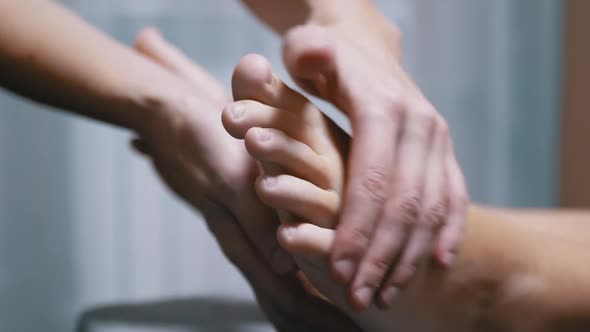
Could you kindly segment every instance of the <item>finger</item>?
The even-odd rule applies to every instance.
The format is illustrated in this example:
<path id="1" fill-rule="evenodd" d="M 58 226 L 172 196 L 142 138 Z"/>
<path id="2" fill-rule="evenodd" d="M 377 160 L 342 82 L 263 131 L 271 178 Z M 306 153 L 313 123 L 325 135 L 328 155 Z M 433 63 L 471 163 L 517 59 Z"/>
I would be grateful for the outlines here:
<path id="1" fill-rule="evenodd" d="M 446 127 L 443 122 L 436 131 L 430 152 L 427 161 L 427 167 L 422 194 L 423 200 L 423 211 L 420 215 L 420 219 L 409 238 L 398 264 L 392 271 L 383 284 L 378 297 L 378 304 L 385 309 L 390 306 L 397 292 L 398 287 L 407 283 L 425 257 L 431 255 L 434 239 L 448 214 L 448 205 L 446 189 L 446 173 L 445 160 L 447 136 Z"/>
<path id="2" fill-rule="evenodd" d="M 175 74 L 184 78 L 208 93 L 212 97 L 218 97 L 225 100 L 226 95 L 220 95 L 220 91 L 225 91 L 225 90 L 207 71 L 190 60 L 184 53 L 164 39 L 160 32 L 156 28 L 150 27 L 141 30 L 136 39 L 134 47 L 138 51 L 166 68 Z"/>
<path id="3" fill-rule="evenodd" d="M 329 43 L 330 39 L 326 34 L 324 29 L 318 26 L 307 25 L 291 29 L 285 36 L 283 44 L 283 59 L 288 71 L 298 84 L 306 91 L 329 100 L 330 90 L 328 86 L 328 82 L 338 82 L 334 79 L 335 73 L 334 67 L 335 59 L 334 47 Z"/>
<path id="4" fill-rule="evenodd" d="M 311 182 L 322 188 L 327 188 L 330 183 L 330 179 L 324 159 L 321 157 L 307 145 L 288 136 L 283 132 L 277 129 L 265 128 L 253 128 L 248 130 L 245 136 L 245 145 L 251 156 L 260 162 L 274 164 L 285 170 L 289 174 Z"/>
<path id="5" fill-rule="evenodd" d="M 349 167 L 348 181 L 343 202 L 341 215 L 331 256 L 331 263 L 333 274 L 341 283 L 348 284 L 356 272 L 358 262 L 364 255 L 374 230 L 374 226 L 381 213 L 385 201 L 388 196 L 393 162 L 393 151 L 396 144 L 396 128 L 392 123 L 397 120 L 389 115 L 372 115 L 367 118 L 353 122 L 353 131 L 352 148 L 349 160 Z M 379 144 L 375 144 L 375 136 L 380 138 Z"/>
<path id="6" fill-rule="evenodd" d="M 469 203 L 469 196 L 466 187 L 464 178 L 459 166 L 452 152 L 446 158 L 447 168 L 446 166 L 449 189 L 449 217 L 447 221 L 443 226 L 436 241 L 435 253 L 435 257 L 438 263 L 443 267 L 449 267 L 453 262 L 455 258 L 463 236 Z"/>
<path id="7" fill-rule="evenodd" d="M 351 288 L 351 298 L 358 309 L 365 309 L 371 302 L 376 289 L 382 285 L 395 260 L 400 254 L 400 248 L 404 247 L 409 235 L 419 220 L 422 203 L 423 178 L 426 165 L 425 161 L 429 152 L 432 138 L 430 125 L 425 125 L 423 115 L 416 110 L 411 110 L 406 115 L 400 138 L 400 142 L 395 159 L 395 175 L 392 182 L 392 190 L 376 228 L 375 234 L 380 234 L 373 238 Z"/>
<path id="8" fill-rule="evenodd" d="M 324 190 L 307 181 L 285 174 L 277 176 L 263 176 L 256 180 L 256 191 L 260 199 L 266 204 L 273 208 L 283 210 L 302 219 L 310 222 L 319 226 L 327 228 L 333 225 L 333 216 L 335 216 L 339 207 L 339 197 L 335 192 Z"/>

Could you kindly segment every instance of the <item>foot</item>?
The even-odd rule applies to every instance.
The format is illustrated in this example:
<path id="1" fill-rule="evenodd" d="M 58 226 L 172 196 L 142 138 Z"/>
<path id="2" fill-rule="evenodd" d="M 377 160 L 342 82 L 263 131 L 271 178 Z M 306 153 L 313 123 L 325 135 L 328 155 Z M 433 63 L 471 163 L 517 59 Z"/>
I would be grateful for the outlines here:
<path id="1" fill-rule="evenodd" d="M 263 202 L 276 209 L 283 224 L 278 233 L 279 241 L 295 255 L 299 266 L 315 287 L 342 308 L 346 302 L 344 287 L 334 287 L 324 253 L 329 249 L 334 225 L 340 205 L 340 196 L 343 190 L 344 160 L 348 137 L 303 96 L 287 86 L 272 73 L 270 65 L 266 59 L 257 55 L 246 55 L 236 67 L 232 80 L 232 88 L 235 101 L 226 106 L 222 115 L 222 121 L 227 131 L 236 138 L 244 140 L 248 152 L 258 161 L 261 172 L 256 184 L 256 191 Z M 300 242 L 291 242 L 289 235 L 295 226 L 300 231 L 309 231 L 309 237 Z"/>
<path id="2" fill-rule="evenodd" d="M 455 159 L 446 122 L 422 93 L 403 68 L 401 61 L 401 36 L 395 27 L 371 5 L 355 7 L 355 13 L 344 20 L 336 20 L 327 25 L 304 24 L 293 28 L 284 35 L 284 62 L 292 77 L 301 87 L 332 103 L 350 117 L 354 139 L 351 145 L 345 192 L 338 223 L 336 240 L 331 251 L 332 268 L 338 281 L 349 285 L 351 294 L 362 292 L 364 301 L 355 301 L 356 297 L 351 296 L 353 306 L 364 308 L 374 296 L 384 307 L 392 302 L 394 292 L 385 293 L 372 286 L 382 285 L 385 290 L 395 286 L 402 288 L 412 279 L 417 266 L 434 257 L 441 267 L 449 267 L 455 258 L 454 252 L 460 242 L 468 203 L 468 197 L 462 174 Z"/>
<path id="3" fill-rule="evenodd" d="M 236 138 L 244 139 L 247 150 L 259 163 L 262 172 L 256 184 L 256 189 L 262 201 L 278 209 L 290 209 L 290 214 L 283 216 L 283 223 L 290 219 L 309 221 L 319 226 L 329 228 L 333 227 L 339 204 L 339 198 L 343 188 L 344 166 L 344 157 L 346 149 L 346 135 L 327 118 L 307 99 L 288 87 L 271 72 L 269 63 L 262 56 L 248 55 L 243 58 L 235 70 L 232 80 L 232 85 L 235 102 L 226 106 L 222 116 L 223 123 L 227 131 Z M 293 207 L 292 202 L 299 203 Z"/>
<path id="4" fill-rule="evenodd" d="M 360 313 L 350 311 L 347 304 L 350 299 L 346 287 L 333 281 L 329 263 L 329 253 L 335 238 L 334 224 L 338 214 L 345 170 L 344 155 L 349 139 L 307 99 L 288 87 L 273 74 L 268 60 L 256 55 L 248 55 L 241 60 L 234 72 L 232 85 L 235 102 L 228 104 L 223 111 L 222 120 L 227 131 L 236 138 L 244 140 L 248 152 L 258 161 L 261 173 L 256 183 L 256 190 L 262 201 L 278 211 L 282 222 L 277 235 L 280 244 L 293 255 L 302 272 L 323 295 L 348 314 L 366 331 L 389 331 L 396 329 L 415 331 L 466 331 L 474 315 L 461 309 L 474 306 L 471 299 L 457 299 L 453 309 L 445 309 L 444 301 L 454 297 L 433 292 L 433 296 L 426 296 L 433 288 L 425 284 L 425 268 L 420 268 L 416 280 L 398 296 L 392 307 L 386 311 L 377 310 L 374 306 Z M 428 284 L 437 284 L 441 274 L 430 270 Z M 366 294 L 362 289 L 353 295 L 362 299 Z"/>
<path id="5" fill-rule="evenodd" d="M 343 179 L 345 171 L 344 153 L 348 140 L 346 135 L 327 118 L 307 99 L 288 87 L 273 74 L 268 60 L 256 55 L 248 55 L 241 60 L 234 72 L 232 83 L 234 97 L 236 101 L 226 106 L 222 115 L 222 121 L 227 131 L 236 138 L 244 140 L 248 152 L 259 162 L 261 173 L 256 183 L 256 190 L 261 200 L 278 211 L 282 222 L 277 235 L 282 246 L 293 255 L 303 273 L 320 292 L 343 310 L 347 311 L 367 331 L 390 330 L 392 314 L 378 313 L 370 310 L 361 314 L 351 313 L 347 306 L 348 298 L 346 287 L 334 282 L 329 267 L 329 251 L 334 239 L 333 227 L 339 210 L 339 202 L 343 189 Z M 384 315 L 388 318 L 386 327 L 378 327 L 384 319 L 376 320 L 376 315 Z M 395 325 L 400 326 L 401 319 Z"/>

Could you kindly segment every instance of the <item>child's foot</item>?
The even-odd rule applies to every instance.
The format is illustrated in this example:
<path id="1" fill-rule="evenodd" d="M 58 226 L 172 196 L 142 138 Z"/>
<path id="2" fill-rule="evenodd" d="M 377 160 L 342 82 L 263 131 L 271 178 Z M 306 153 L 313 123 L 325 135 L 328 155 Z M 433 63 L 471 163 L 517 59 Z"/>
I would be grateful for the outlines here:
<path id="1" fill-rule="evenodd" d="M 349 139 L 307 99 L 289 88 L 274 75 L 267 60 L 258 55 L 248 55 L 241 60 L 234 72 L 232 85 L 235 102 L 228 105 L 224 110 L 222 117 L 225 128 L 232 136 L 244 140 L 249 153 L 260 163 L 262 171 L 256 185 L 257 192 L 262 201 L 279 211 L 283 222 L 278 232 L 278 239 L 282 246 L 294 256 L 300 268 L 315 287 L 354 319 L 365 331 L 389 331 L 395 329 L 417 331 L 444 331 L 442 327 L 433 328 L 433 309 L 422 304 L 416 307 L 416 292 L 412 290 L 400 295 L 393 308 L 388 311 L 369 310 L 359 314 L 348 311 L 347 288 L 332 280 L 328 257 L 334 237 L 333 227 L 339 208 L 339 199 L 343 188 L 345 148 Z"/>
<path id="2" fill-rule="evenodd" d="M 261 200 L 278 211 L 283 224 L 278 233 L 279 240 L 286 249 L 297 256 L 296 260 L 308 279 L 327 296 L 342 307 L 346 304 L 345 288 L 332 282 L 327 257 L 333 236 L 332 230 L 339 208 L 340 195 L 343 189 L 344 164 L 347 136 L 327 118 L 306 98 L 288 87 L 272 73 L 270 65 L 266 59 L 257 55 L 246 55 L 240 62 L 233 73 L 232 86 L 235 102 L 227 105 L 222 116 L 224 126 L 233 137 L 244 139 L 248 152 L 259 162 L 262 172 L 256 183 L 256 189 Z M 299 241 L 291 241 L 290 232 L 296 228 L 299 234 L 306 232 L 309 237 L 299 237 Z"/>
<path id="3" fill-rule="evenodd" d="M 271 72 L 270 65 L 262 56 L 248 55 L 243 58 L 235 69 L 232 81 L 232 85 L 235 102 L 227 106 L 222 115 L 223 123 L 227 131 L 234 137 L 245 140 L 245 145 L 249 152 L 261 165 L 262 173 L 257 182 L 256 189 L 262 201 L 277 209 L 289 210 L 290 214 L 289 218 L 313 223 L 321 227 L 332 228 L 339 206 L 339 197 L 343 187 L 344 170 L 345 134 L 327 118 L 307 99 L 288 87 Z"/>
<path id="4" fill-rule="evenodd" d="M 234 102 L 224 110 L 223 121 L 226 128 L 234 137 L 244 139 L 249 153 L 260 162 L 264 172 L 257 182 L 257 192 L 264 202 L 276 209 L 289 213 L 290 218 L 279 228 L 278 239 L 282 246 L 294 256 L 302 271 L 320 291 L 351 316 L 364 331 L 462 332 L 487 331 L 588 331 L 586 302 L 570 301 L 580 289 L 565 286 L 564 280 L 585 284 L 587 270 L 563 275 L 577 258 L 581 263 L 586 257 L 573 254 L 578 251 L 587 252 L 587 241 L 572 229 L 583 229 L 576 225 L 571 228 L 553 223 L 541 224 L 534 218 L 526 222 L 475 208 L 470 211 L 468 229 L 456 262 L 451 269 L 442 270 L 427 262 L 418 267 L 416 277 L 397 296 L 390 310 L 384 311 L 370 309 L 361 313 L 347 311 L 346 288 L 331 279 L 328 258 L 334 237 L 333 224 L 338 208 L 344 170 L 343 148 L 347 142 L 346 137 L 305 98 L 287 87 L 271 74 L 270 64 L 261 56 L 244 57 L 234 72 L 233 83 Z M 560 327 L 546 328 L 542 326 L 553 326 L 556 321 Z M 563 322 L 573 322 L 571 328 Z"/>

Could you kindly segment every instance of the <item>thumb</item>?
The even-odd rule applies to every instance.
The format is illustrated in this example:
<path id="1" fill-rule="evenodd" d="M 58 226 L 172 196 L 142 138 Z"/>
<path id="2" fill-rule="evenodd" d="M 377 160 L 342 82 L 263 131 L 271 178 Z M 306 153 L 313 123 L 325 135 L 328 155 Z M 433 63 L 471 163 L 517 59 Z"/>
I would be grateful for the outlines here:
<path id="1" fill-rule="evenodd" d="M 283 42 L 283 60 L 287 69 L 295 81 L 304 89 L 309 92 L 324 98 L 328 98 L 328 82 L 331 81 L 335 73 L 335 56 L 334 47 L 330 41 L 324 28 L 312 25 L 307 25 L 291 29 L 285 36 Z"/>

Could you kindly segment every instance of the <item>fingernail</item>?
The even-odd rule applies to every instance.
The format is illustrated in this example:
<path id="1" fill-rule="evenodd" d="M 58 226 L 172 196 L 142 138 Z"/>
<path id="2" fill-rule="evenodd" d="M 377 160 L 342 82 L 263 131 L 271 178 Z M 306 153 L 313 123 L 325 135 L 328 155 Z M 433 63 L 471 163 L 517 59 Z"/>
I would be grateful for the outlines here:
<path id="1" fill-rule="evenodd" d="M 348 259 L 344 259 L 338 261 L 334 263 L 334 269 L 338 277 L 342 283 L 346 283 L 346 284 L 350 282 L 353 276 L 355 267 L 353 261 Z"/>
<path id="2" fill-rule="evenodd" d="M 295 264 L 291 256 L 285 251 L 281 248 L 277 248 L 272 255 L 272 263 L 276 272 L 281 275 L 286 274 L 290 272 L 295 268 Z"/>
<path id="3" fill-rule="evenodd" d="M 259 141 L 262 142 L 266 142 L 270 140 L 271 136 L 270 132 L 267 130 L 263 128 L 258 128 L 256 131 L 256 135 Z"/>
<path id="4" fill-rule="evenodd" d="M 264 178 L 263 182 L 264 186 L 269 188 L 275 186 L 277 182 L 277 181 L 276 177 L 268 176 Z"/>
<path id="5" fill-rule="evenodd" d="M 245 112 L 245 107 L 242 103 L 238 103 L 238 104 L 233 105 L 232 109 L 231 107 L 231 112 L 234 119 L 237 119 L 241 117 Z"/>
<path id="6" fill-rule="evenodd" d="M 399 292 L 398 288 L 394 286 L 390 286 L 381 291 L 380 297 L 382 304 L 385 308 L 389 308 L 392 305 L 393 301 Z"/>
<path id="7" fill-rule="evenodd" d="M 370 303 L 372 299 L 373 293 L 373 289 L 367 286 L 363 286 L 355 291 L 355 296 L 361 307 L 362 308 L 366 308 Z"/>
<path id="8" fill-rule="evenodd" d="M 296 231 L 294 227 L 293 227 L 286 226 L 282 228 L 283 235 L 285 239 L 289 241 L 293 239 L 294 236 Z"/>

